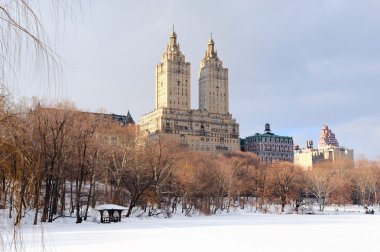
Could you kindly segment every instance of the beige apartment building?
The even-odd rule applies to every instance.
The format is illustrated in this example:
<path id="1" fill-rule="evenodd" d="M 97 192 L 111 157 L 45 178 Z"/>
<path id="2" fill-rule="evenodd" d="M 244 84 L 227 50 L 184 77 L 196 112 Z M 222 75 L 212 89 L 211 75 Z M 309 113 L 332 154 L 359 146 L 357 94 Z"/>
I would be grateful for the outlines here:
<path id="1" fill-rule="evenodd" d="M 186 62 L 184 54 L 181 52 L 176 33 L 173 30 L 170 34 L 169 43 L 161 58 L 161 62 L 156 67 L 156 95 L 155 110 L 147 114 L 142 116 L 139 123 L 140 129 L 148 135 L 153 136 L 161 134 L 171 137 L 183 145 L 195 150 L 213 152 L 239 150 L 239 125 L 229 112 L 228 73 L 228 69 L 223 67 L 223 63 L 218 57 L 213 38 L 209 38 L 207 49 L 204 57 L 201 61 L 198 77 L 199 83 L 199 109 L 191 109 L 190 98 L 190 90 L 191 86 L 190 77 L 190 63 Z"/>
<path id="2" fill-rule="evenodd" d="M 318 148 L 313 148 L 313 141 L 306 141 L 306 148 L 301 149 L 297 146 L 295 147 L 294 154 L 294 164 L 300 166 L 305 169 L 312 169 L 313 165 L 325 161 L 329 161 L 333 162 L 345 160 L 345 161 L 352 162 L 352 167 L 354 164 L 354 150 L 339 146 L 338 140 L 336 139 L 335 135 L 328 126 L 324 125 L 321 131 L 319 141 Z"/>

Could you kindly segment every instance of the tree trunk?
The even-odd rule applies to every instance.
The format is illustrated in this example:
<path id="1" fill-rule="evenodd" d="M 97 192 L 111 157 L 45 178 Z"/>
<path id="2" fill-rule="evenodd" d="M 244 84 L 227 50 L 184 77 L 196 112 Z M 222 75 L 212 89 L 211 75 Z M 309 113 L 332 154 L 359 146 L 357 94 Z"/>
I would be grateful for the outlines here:
<path id="1" fill-rule="evenodd" d="M 70 184 L 70 216 L 74 213 L 74 209 L 73 194 L 73 182 L 71 179 Z"/>
<path id="2" fill-rule="evenodd" d="M 2 185 L 1 192 L 2 196 L 0 197 L 2 201 L 1 200 L 0 204 L 4 209 L 6 208 L 7 192 L 6 179 L 4 174 L 2 174 L 2 182 L 1 180 Z"/>
<path id="3" fill-rule="evenodd" d="M 132 210 L 135 206 L 135 201 L 131 200 L 130 204 L 129 205 L 128 211 L 127 212 L 126 217 L 130 217 Z"/>
<path id="4" fill-rule="evenodd" d="M 76 182 L 77 187 L 76 196 L 76 214 L 76 222 L 77 224 L 82 222 L 82 217 L 80 215 L 80 200 L 81 194 L 82 178 L 82 171 L 81 173 L 80 180 Z"/>
<path id="5" fill-rule="evenodd" d="M 45 194 L 44 199 L 43 210 L 41 218 L 41 222 L 46 222 L 48 215 L 49 208 L 48 210 L 48 208 L 51 195 L 51 180 L 47 177 L 45 181 Z"/>
<path id="6" fill-rule="evenodd" d="M 65 202 L 66 190 L 66 182 L 64 179 L 62 182 L 62 186 L 60 196 L 60 209 L 59 213 L 62 217 L 64 214 L 65 208 L 65 204 L 66 200 Z"/>
<path id="7" fill-rule="evenodd" d="M 9 199 L 10 203 L 9 205 L 10 205 L 9 209 L 9 213 L 8 217 L 11 219 L 12 218 L 13 204 L 13 184 L 10 191 Z"/>
<path id="8" fill-rule="evenodd" d="M 33 206 L 35 210 L 33 225 L 37 225 L 37 221 L 39 209 L 39 203 L 40 189 L 39 185 L 40 183 L 39 179 L 36 179 L 35 185 L 34 188 L 34 201 Z"/>
<path id="9" fill-rule="evenodd" d="M 90 205 L 90 201 L 92 194 L 94 176 L 94 172 L 92 170 L 92 175 L 90 181 L 90 186 L 88 195 L 87 200 L 85 212 L 84 218 L 85 222 L 87 220 L 88 210 Z"/>

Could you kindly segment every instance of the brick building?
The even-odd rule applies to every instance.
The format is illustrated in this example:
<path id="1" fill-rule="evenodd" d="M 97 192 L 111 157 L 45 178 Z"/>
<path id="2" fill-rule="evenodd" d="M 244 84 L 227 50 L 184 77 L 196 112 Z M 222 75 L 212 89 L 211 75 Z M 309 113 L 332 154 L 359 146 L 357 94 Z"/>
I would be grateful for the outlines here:
<path id="1" fill-rule="evenodd" d="M 265 126 L 265 131 L 263 134 L 257 133 L 255 135 L 247 137 L 241 140 L 241 147 L 242 151 L 252 152 L 256 154 L 260 158 L 261 163 L 270 165 L 274 162 L 282 161 L 293 162 L 293 138 L 286 136 L 280 136 L 275 134 L 271 132 L 268 122 Z"/>

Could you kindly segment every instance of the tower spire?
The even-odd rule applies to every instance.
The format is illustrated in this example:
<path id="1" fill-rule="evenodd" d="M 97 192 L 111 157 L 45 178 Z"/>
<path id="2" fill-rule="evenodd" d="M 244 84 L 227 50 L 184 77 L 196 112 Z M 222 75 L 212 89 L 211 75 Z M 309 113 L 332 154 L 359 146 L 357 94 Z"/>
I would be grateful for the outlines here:
<path id="1" fill-rule="evenodd" d="M 173 24 L 171 33 L 170 34 L 170 39 L 169 43 L 168 48 L 170 51 L 175 51 L 179 49 L 179 45 L 177 43 L 177 38 L 174 27 L 174 24 Z"/>
<path id="2" fill-rule="evenodd" d="M 172 28 L 172 30 L 170 34 L 170 37 L 176 37 L 175 28 L 173 23 Z"/>
<path id="3" fill-rule="evenodd" d="M 217 57 L 216 50 L 215 52 L 214 45 L 214 39 L 213 41 L 212 33 L 210 33 L 210 38 L 208 42 L 207 55 L 210 59 L 211 58 Z"/>

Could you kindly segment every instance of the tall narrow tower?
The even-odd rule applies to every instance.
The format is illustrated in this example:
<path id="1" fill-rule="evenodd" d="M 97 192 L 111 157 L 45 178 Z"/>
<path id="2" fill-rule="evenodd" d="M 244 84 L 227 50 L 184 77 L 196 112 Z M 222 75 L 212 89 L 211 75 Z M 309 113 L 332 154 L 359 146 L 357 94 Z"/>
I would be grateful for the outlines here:
<path id="1" fill-rule="evenodd" d="M 165 108 L 163 107 L 182 110 L 190 110 L 190 63 L 185 61 L 185 56 L 181 53 L 179 44 L 177 42 L 177 36 L 174 30 L 170 34 L 170 39 L 166 49 L 161 58 L 161 62 L 156 67 L 156 109 Z"/>
<path id="2" fill-rule="evenodd" d="M 208 42 L 208 47 L 204 57 L 201 61 L 199 73 L 198 77 L 199 81 L 199 108 L 202 110 L 206 110 L 212 113 L 225 114 L 229 114 L 229 107 L 228 84 L 228 69 L 223 67 L 223 62 L 217 57 L 217 52 L 214 48 L 214 42 L 211 36 Z"/>
<path id="3" fill-rule="evenodd" d="M 319 148 L 329 147 L 333 146 L 335 147 L 339 147 L 339 144 L 334 133 L 333 133 L 331 129 L 329 129 L 327 125 L 324 125 L 321 131 L 320 136 L 318 147 Z"/>

